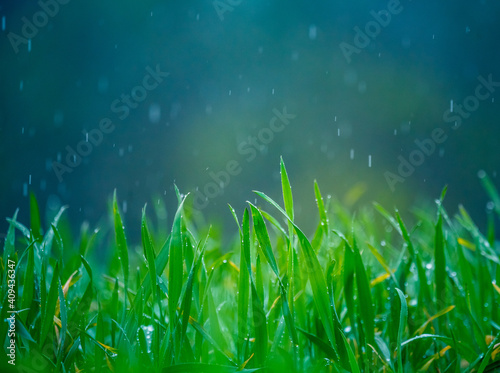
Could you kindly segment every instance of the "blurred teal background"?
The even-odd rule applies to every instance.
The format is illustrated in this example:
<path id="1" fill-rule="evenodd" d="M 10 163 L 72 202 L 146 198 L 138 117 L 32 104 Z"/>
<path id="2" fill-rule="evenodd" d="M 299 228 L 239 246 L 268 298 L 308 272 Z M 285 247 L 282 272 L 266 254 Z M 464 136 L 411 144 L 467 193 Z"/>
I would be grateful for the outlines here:
<path id="1" fill-rule="evenodd" d="M 42 211 L 55 211 L 61 204 L 69 204 L 68 216 L 75 224 L 87 219 L 93 227 L 107 213 L 107 203 L 115 187 L 132 232 L 138 225 L 141 208 L 146 203 L 165 202 L 171 218 L 177 203 L 173 187 L 174 182 L 183 193 L 198 191 L 205 196 L 213 174 L 226 169 L 228 162 L 238 162 L 238 175 L 231 175 L 222 192 L 198 205 L 209 222 L 218 222 L 234 233 L 227 202 L 241 212 L 246 200 L 254 200 L 252 190 L 261 190 L 279 200 L 279 158 L 282 154 L 288 169 L 296 199 L 299 224 L 309 232 L 315 223 L 308 216 L 315 208 L 312 180 L 317 179 L 324 195 L 332 194 L 356 207 L 376 200 L 389 208 L 396 206 L 405 213 L 421 199 L 432 203 L 446 183 L 449 185 L 446 205 L 452 213 L 461 202 L 483 228 L 487 199 L 476 174 L 484 169 L 498 186 L 499 112 L 497 92 L 479 103 L 477 109 L 454 131 L 442 116 L 453 105 L 474 94 L 480 75 L 500 82 L 500 3 L 495 1 L 292 1 L 241 0 L 170 1 L 0 1 L 0 216 L 10 216 L 20 206 L 21 220 L 28 221 L 27 191 L 32 189 L 40 200 Z M 448 138 L 392 192 L 384 175 L 388 171 L 397 173 L 399 155 L 406 159 L 417 148 L 414 141 L 428 139 L 435 128 L 443 128 Z M 54 171 L 54 161 L 65 165 L 67 146 L 76 149 L 79 142 L 86 141 L 86 132 L 99 129 L 99 122 L 108 117 L 114 127 L 60 182 Z M 379 12 L 395 5 L 399 10 L 366 46 L 346 59 L 341 49 L 341 42 L 355 46 L 356 26 L 363 31 Z M 274 109 L 296 116 L 251 158 L 248 137 L 268 134 Z M 147 68 L 170 73 L 152 90 L 138 88 L 149 73 Z M 25 21 L 45 24 L 43 13 L 49 13 L 45 25 L 38 28 L 30 42 L 20 42 Z M 116 110 L 133 91 L 140 100 L 128 112 Z M 7 222 L 0 222 L 0 232 L 6 232 Z"/>

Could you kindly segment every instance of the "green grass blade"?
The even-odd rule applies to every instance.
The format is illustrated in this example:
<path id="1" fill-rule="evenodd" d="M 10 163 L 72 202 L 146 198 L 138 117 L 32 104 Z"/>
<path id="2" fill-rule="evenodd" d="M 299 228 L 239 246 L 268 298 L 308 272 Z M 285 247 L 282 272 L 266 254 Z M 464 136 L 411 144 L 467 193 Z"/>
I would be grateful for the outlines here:
<path id="1" fill-rule="evenodd" d="M 41 244 L 42 250 L 43 250 L 46 257 L 50 257 L 51 253 L 52 243 L 52 241 L 54 237 L 54 232 L 52 229 L 48 229 L 45 235 Z M 51 223 L 51 227 L 52 225 L 56 227 L 57 227 L 60 219 L 63 213 L 67 208 L 67 206 L 62 206 L 59 210 L 58 212 Z"/>
<path id="2" fill-rule="evenodd" d="M 357 243 L 353 234 L 353 251 L 355 256 L 356 278 L 361 317 L 363 321 L 363 325 L 368 339 L 368 343 L 375 344 L 374 335 L 374 313 L 370 285 Z"/>
<path id="3" fill-rule="evenodd" d="M 194 319 L 190 317 L 189 320 L 190 323 L 197 332 L 201 334 L 204 339 L 212 345 L 219 354 L 224 356 L 227 360 L 235 366 L 237 366 L 237 365 L 227 353 L 223 350 L 215 339 L 205 330 L 201 324 L 200 324 Z"/>
<path id="4" fill-rule="evenodd" d="M 155 260 L 155 252 L 152 240 L 149 231 L 147 223 L 146 214 L 146 206 L 142 209 L 141 230 L 141 234 L 144 251 L 148 266 L 147 266 L 150 277 L 151 284 L 151 288 L 153 299 L 153 305 L 157 303 L 157 294 L 156 290 L 157 284 L 157 280 Z"/>
<path id="5" fill-rule="evenodd" d="M 4 243 L 3 260 L 4 266 L 8 261 L 9 257 L 13 256 L 15 249 L 15 227 L 13 222 L 16 222 L 17 217 L 18 213 L 18 210 L 16 210 L 12 218 L 9 222 L 9 228 L 8 228 Z M 5 287 L 7 283 L 4 277 L 3 281 L 4 289 L 5 294 Z"/>
<path id="6" fill-rule="evenodd" d="M 250 280 L 245 254 L 243 233 L 234 209 L 230 206 L 231 211 L 236 222 L 237 223 L 240 237 L 240 260 L 238 284 L 238 297 L 237 301 L 238 303 L 237 307 L 238 319 L 238 341 L 237 345 L 238 355 L 241 363 L 245 360 L 244 355 L 244 347 L 246 339 L 248 335 L 247 323 L 248 319 L 249 295 L 250 297 L 249 278 Z M 246 208 L 244 213 L 247 217 L 243 217 L 244 220 L 248 221 L 248 211 Z"/>
<path id="7" fill-rule="evenodd" d="M 398 212 L 396 210 L 396 215 L 397 221 L 399 225 L 401 234 L 407 245 L 409 253 L 417 268 L 418 281 L 419 291 L 419 299 L 421 304 L 430 307 L 432 300 L 430 293 L 429 287 L 427 283 L 427 277 L 422 262 L 421 258 L 419 254 L 414 248 L 410 235 L 405 225 Z"/>
<path id="8" fill-rule="evenodd" d="M 170 248 L 168 289 L 169 291 L 169 314 L 172 327 L 175 327 L 176 313 L 176 308 L 178 304 L 183 282 L 183 249 L 182 244 L 183 242 L 181 233 L 182 225 L 182 215 L 183 205 L 187 196 L 180 202 L 175 215 L 171 233 Z"/>
<path id="9" fill-rule="evenodd" d="M 408 311 L 405 295 L 402 292 L 402 291 L 396 288 L 396 290 L 399 296 L 400 302 L 400 313 L 398 330 L 397 341 L 397 351 L 398 369 L 398 373 L 403 373 L 403 365 L 402 356 L 403 342 L 402 344 L 403 334 L 407 323 Z"/>
<path id="10" fill-rule="evenodd" d="M 285 165 L 282 158 L 280 156 L 280 168 L 282 188 L 283 198 L 284 202 L 285 210 L 292 221 L 294 220 L 293 199 L 291 187 Z"/>
<path id="11" fill-rule="evenodd" d="M 390 213 L 379 204 L 376 202 L 374 202 L 373 205 L 376 210 L 392 225 L 399 234 L 402 234 L 400 226 L 396 220 L 392 217 Z"/>
<path id="12" fill-rule="evenodd" d="M 254 205 L 249 202 L 251 208 L 253 221 L 254 225 L 254 229 L 258 239 L 261 248 L 263 253 L 275 275 L 279 278 L 279 273 L 274 254 L 272 248 L 267 228 L 263 219 L 262 215 L 258 209 Z"/>
<path id="13" fill-rule="evenodd" d="M 57 263 L 53 274 L 52 281 L 47 294 L 46 301 L 42 303 L 42 322 L 40 332 L 40 345 L 43 346 L 48 335 L 53 325 L 56 306 L 58 295 L 59 269 L 59 266 Z M 42 286 L 46 286 L 43 283 Z"/>
<path id="14" fill-rule="evenodd" d="M 237 367 L 199 363 L 184 363 L 165 368 L 161 373 L 233 373 L 237 372 L 250 373 L 255 372 L 261 370 L 261 368 L 253 369 L 243 369 L 241 370 Z"/>
<path id="15" fill-rule="evenodd" d="M 478 175 L 480 179 L 481 183 L 491 199 L 494 204 L 494 209 L 497 214 L 500 215 L 500 196 L 492 181 L 488 175 L 483 171 L 479 171 Z"/>
<path id="16" fill-rule="evenodd" d="M 343 333 L 342 334 L 343 342 L 348 355 L 348 359 L 352 373 L 360 373 L 360 370 L 354 354 L 348 342 Z"/>
<path id="17" fill-rule="evenodd" d="M 329 231 L 329 219 L 328 219 L 326 210 L 324 204 L 323 198 L 316 180 L 314 182 L 314 190 L 315 196 L 320 218 L 320 224 L 325 235 L 328 235 Z"/>
<path id="18" fill-rule="evenodd" d="M 325 331 L 332 345 L 332 348 L 336 351 L 337 342 L 336 342 L 334 329 L 333 314 L 330 308 L 328 293 L 325 278 L 317 256 L 309 241 L 302 231 L 294 224 L 284 210 L 275 202 L 269 197 L 263 193 L 255 191 L 255 193 L 278 209 L 292 224 L 298 237 L 304 256 L 305 263 L 313 292 L 313 298 Z M 336 361 L 338 361 L 338 352 Z"/>
<path id="19" fill-rule="evenodd" d="M 447 279 L 445 254 L 443 230 L 443 221 L 441 213 L 439 213 L 437 222 L 435 228 L 435 235 L 434 252 L 435 266 L 434 273 L 435 277 L 436 299 L 436 309 L 442 309 L 446 304 L 447 297 L 446 290 L 446 279 Z M 445 329 L 445 320 L 441 319 L 439 321 L 440 331 Z"/>
<path id="20" fill-rule="evenodd" d="M 180 340 L 180 344 L 182 347 L 186 335 L 187 327 L 189 323 L 189 318 L 191 309 L 191 305 L 193 297 L 193 286 L 195 277 L 196 277 L 202 261 L 204 252 L 202 249 L 197 258 L 193 267 L 191 268 L 186 285 L 185 291 L 182 297 L 182 303 L 180 308 L 182 311 L 182 326 Z"/>
<path id="21" fill-rule="evenodd" d="M 497 335 L 490 344 L 487 351 L 486 352 L 477 371 L 477 373 L 483 373 L 487 367 L 489 362 L 490 362 L 490 358 L 494 349 L 497 347 L 497 343 L 499 339 L 500 335 L 500 334 L 497 334 Z M 472 368 L 474 367 L 469 367 Z"/>
<path id="22" fill-rule="evenodd" d="M 375 247 L 369 243 L 366 243 L 369 249 L 374 256 L 384 269 L 390 276 L 394 282 L 398 287 L 398 281 L 383 257 Z"/>
<path id="23" fill-rule="evenodd" d="M 330 344 L 324 341 L 318 337 L 300 328 L 296 329 L 301 332 L 306 338 L 314 344 L 321 350 L 324 352 L 329 359 L 334 360 L 336 359 L 336 353 L 334 349 L 332 348 Z"/>
<path id="24" fill-rule="evenodd" d="M 33 234 L 35 240 L 38 240 L 42 238 L 42 231 L 40 215 L 38 204 L 35 196 L 33 192 L 30 192 L 29 196 L 30 200 L 30 227 Z"/>
<path id="25" fill-rule="evenodd" d="M 337 345 L 334 328 L 333 315 L 330 305 L 326 283 L 323 272 L 317 257 L 309 241 L 302 231 L 294 224 L 294 227 L 298 237 L 304 256 L 313 294 L 314 301 L 322 323 L 326 333 L 331 343 L 333 349 L 337 351 L 336 347 Z M 338 354 L 336 352 L 337 358 L 338 362 Z"/>
<path id="26" fill-rule="evenodd" d="M 25 272 L 24 280 L 22 297 L 21 302 L 21 309 L 31 308 L 33 302 L 33 298 L 35 281 L 35 276 L 34 253 L 34 247 L 35 246 L 31 245 L 27 248 L 28 252 L 28 257 L 27 264 Z M 19 315 L 23 322 L 27 321 L 30 312 L 25 312 Z"/>
<path id="27" fill-rule="evenodd" d="M 115 188 L 113 196 L 113 215 L 114 223 L 115 239 L 119 254 L 123 273 L 124 277 L 125 291 L 125 295 L 127 294 L 129 275 L 129 261 L 128 248 L 126 240 L 124 227 L 123 223 L 118 206 L 117 197 Z M 126 304 L 126 295 L 125 297 L 125 306 Z"/>
<path id="28" fill-rule="evenodd" d="M 60 337 L 60 341 L 59 343 L 60 347 L 58 353 L 57 361 L 57 365 L 61 364 L 62 360 L 64 356 L 64 349 L 66 337 L 68 320 L 66 301 L 60 279 L 58 279 L 58 285 L 59 305 L 61 325 L 60 334 L 59 332 Z"/>

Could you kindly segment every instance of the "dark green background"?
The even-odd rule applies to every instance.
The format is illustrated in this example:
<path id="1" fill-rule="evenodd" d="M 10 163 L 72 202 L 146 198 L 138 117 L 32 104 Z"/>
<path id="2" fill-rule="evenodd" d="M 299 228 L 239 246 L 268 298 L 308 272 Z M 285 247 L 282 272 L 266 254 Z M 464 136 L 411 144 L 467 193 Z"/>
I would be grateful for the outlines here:
<path id="1" fill-rule="evenodd" d="M 242 173 L 232 178 L 223 195 L 213 198 L 203 212 L 210 222 L 223 221 L 234 234 L 227 202 L 241 211 L 246 199 L 254 200 L 251 190 L 257 189 L 279 198 L 279 155 L 285 158 L 297 203 L 298 223 L 312 229 L 308 213 L 314 208 L 313 181 L 316 177 L 323 193 L 340 197 L 355 186 L 366 191 L 356 205 L 378 200 L 389 208 L 396 204 L 404 213 L 421 198 L 431 204 L 446 183 L 450 186 L 446 204 L 452 213 L 461 202 L 483 227 L 487 200 L 477 177 L 478 170 L 485 170 L 498 186 L 499 100 L 486 100 L 455 132 L 442 118 L 452 99 L 457 104 L 474 92 L 479 74 L 500 81 L 500 4 L 496 1 L 401 1 L 402 10 L 360 54 L 354 54 L 349 65 L 338 46 L 341 42 L 353 43 L 355 25 L 363 29 L 372 18 L 369 11 L 386 9 L 389 1 L 283 1 L 245 0 L 219 18 L 212 1 L 91 1 L 70 0 L 32 40 L 30 52 L 23 44 L 16 55 L 7 33 L 21 34 L 22 16 L 31 20 L 40 7 L 35 1 L 1 1 L 0 17 L 5 17 L 5 30 L 0 32 L 0 166 L 0 216 L 10 216 L 20 206 L 22 220 L 27 223 L 28 201 L 24 192 L 27 186 L 39 197 L 42 210 L 50 214 L 62 204 L 69 204 L 68 216 L 75 224 L 87 219 L 93 227 L 106 212 L 113 189 L 117 187 L 119 199 L 127 202 L 126 223 L 138 228 L 140 210 L 144 203 L 157 203 L 158 196 L 165 201 L 171 218 L 176 201 L 173 182 L 184 192 L 202 188 L 210 181 L 209 171 L 220 172 L 231 159 L 240 162 Z M 435 127 L 442 127 L 450 137 L 392 194 L 385 181 L 384 171 L 396 171 L 399 154 L 407 159 L 416 139 L 427 139 Z M 117 126 L 88 157 L 59 183 L 50 165 L 60 154 L 64 159 L 66 146 L 74 146 L 106 116 Z M 154 69 L 157 64 L 170 74 L 124 121 L 109 109 L 112 102 L 143 81 L 147 65 Z M 274 110 L 285 107 L 297 117 L 250 162 L 237 150 L 240 143 L 269 125 Z M 148 115 L 152 106 L 161 110 L 160 120 L 152 123 Z M 6 232 L 7 222 L 1 221 L 0 232 Z M 368 167 L 368 155 L 372 155 L 372 168 Z M 316 38 L 309 37 L 315 26 Z M 350 149 L 356 152 L 351 161 Z"/>

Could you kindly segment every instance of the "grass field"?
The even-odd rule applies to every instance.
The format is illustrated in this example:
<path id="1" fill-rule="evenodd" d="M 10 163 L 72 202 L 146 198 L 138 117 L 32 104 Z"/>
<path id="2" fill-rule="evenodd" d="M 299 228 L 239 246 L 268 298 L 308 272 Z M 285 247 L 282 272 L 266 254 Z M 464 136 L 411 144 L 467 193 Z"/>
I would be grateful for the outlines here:
<path id="1" fill-rule="evenodd" d="M 332 197 L 323 197 L 315 182 L 317 230 L 309 237 L 294 223 L 294 207 L 288 175 L 281 161 L 282 201 L 276 201 L 257 191 L 258 203 L 249 203 L 244 211 L 233 211 L 235 237 L 228 246 L 192 211 L 190 197 L 177 193 L 179 203 L 169 235 L 161 233 L 165 228 L 151 222 L 156 209 L 144 208 L 140 226 L 142 245 L 129 243 L 119 210 L 117 192 L 112 202 L 109 223 L 94 230 L 83 224 L 78 238 L 73 237 L 64 220 L 64 207 L 50 223 L 42 224 L 36 198 L 30 195 L 30 226 L 11 217 L 0 264 L 1 292 L 1 312 L 0 336 L 3 346 L 1 371 L 30 372 L 254 372 L 476 372 L 500 371 L 500 258 L 494 223 L 500 215 L 500 198 L 487 174 L 480 177 L 491 200 L 487 228 L 482 233 L 461 206 L 456 217 L 449 216 L 442 205 L 446 188 L 432 209 L 413 209 L 414 226 L 406 225 L 397 211 L 389 211 L 377 204 L 351 211 Z"/>

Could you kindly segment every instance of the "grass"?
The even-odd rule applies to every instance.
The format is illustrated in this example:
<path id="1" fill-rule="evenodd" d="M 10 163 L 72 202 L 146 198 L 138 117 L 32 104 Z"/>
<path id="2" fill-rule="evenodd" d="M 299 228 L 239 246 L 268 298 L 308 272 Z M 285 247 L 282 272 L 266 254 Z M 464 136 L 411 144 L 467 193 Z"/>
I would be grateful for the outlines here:
<path id="1" fill-rule="evenodd" d="M 108 224 L 93 232 L 84 223 L 79 238 L 73 238 L 64 222 L 63 207 L 48 225 L 43 226 L 35 196 L 30 195 L 30 229 L 17 220 L 17 212 L 10 220 L 0 265 L 2 321 L 15 314 L 15 368 L 8 364 L 7 352 L 1 355 L 2 369 L 23 372 L 234 372 L 274 371 L 302 372 L 491 372 L 500 370 L 500 296 L 499 243 L 495 240 L 494 214 L 500 215 L 500 198 L 488 175 L 479 175 L 493 204 L 487 232 L 482 234 L 462 206 L 452 219 L 443 207 L 444 190 L 433 211 L 415 210 L 416 225 L 408 227 L 397 211 L 391 212 L 377 204 L 351 212 L 331 197 L 324 199 L 316 182 L 313 186 L 318 209 L 317 228 L 310 239 L 295 223 L 292 191 L 285 166 L 281 161 L 282 204 L 259 191 L 260 204 L 251 204 L 241 213 L 229 206 L 239 237 L 226 249 L 209 227 L 199 223 L 190 206 L 190 196 L 182 196 L 176 188 L 179 203 L 169 235 L 162 238 L 161 227 L 151 223 L 145 206 L 141 222 L 142 245 L 137 247 L 128 243 L 115 192 Z M 0 323 L 0 337 L 6 352 L 11 342 L 10 323 Z M 106 247 L 106 253 L 96 251 L 96 247 Z"/>

